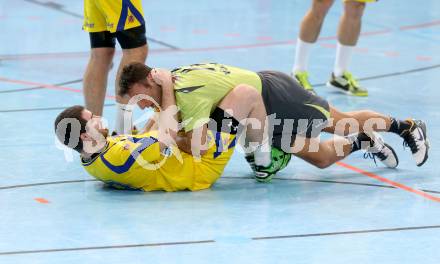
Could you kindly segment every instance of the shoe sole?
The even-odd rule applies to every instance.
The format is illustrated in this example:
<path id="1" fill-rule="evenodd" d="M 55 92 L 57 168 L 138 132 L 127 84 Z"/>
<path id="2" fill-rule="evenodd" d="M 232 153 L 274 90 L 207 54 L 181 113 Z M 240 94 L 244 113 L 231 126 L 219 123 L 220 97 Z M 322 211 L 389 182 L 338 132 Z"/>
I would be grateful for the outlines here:
<path id="1" fill-rule="evenodd" d="M 386 143 L 384 143 L 385 146 L 389 148 L 392 152 L 393 154 L 396 159 L 396 166 L 394 167 L 390 167 L 386 166 L 389 168 L 393 168 L 393 169 L 397 167 L 399 165 L 399 161 L 398 157 L 396 153 L 392 147 Z"/>
<path id="2" fill-rule="evenodd" d="M 261 178 L 254 176 L 255 180 L 260 183 L 269 183 L 271 182 L 274 175 L 275 174 L 271 174 L 271 175 L 265 178 Z"/>
<path id="3" fill-rule="evenodd" d="M 420 127 L 422 131 L 423 135 L 425 139 L 426 152 L 423 161 L 419 164 L 416 166 L 421 166 L 427 161 L 428 157 L 428 153 L 430 146 L 429 139 L 428 141 L 426 130 L 426 126 L 425 122 L 421 121 L 420 120 L 420 124 L 418 124 Z"/>
<path id="4" fill-rule="evenodd" d="M 368 95 L 369 94 L 363 95 L 357 95 L 352 93 L 348 90 L 344 90 L 344 89 L 334 85 L 329 82 L 327 82 L 326 85 L 327 87 L 336 89 L 340 92 L 348 95 L 359 97 L 367 97 Z"/>

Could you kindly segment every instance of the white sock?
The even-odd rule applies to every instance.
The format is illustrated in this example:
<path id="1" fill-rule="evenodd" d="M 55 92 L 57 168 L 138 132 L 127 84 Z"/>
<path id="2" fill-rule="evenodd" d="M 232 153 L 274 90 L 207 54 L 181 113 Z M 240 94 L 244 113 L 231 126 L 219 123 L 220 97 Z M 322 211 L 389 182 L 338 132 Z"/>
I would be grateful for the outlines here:
<path id="1" fill-rule="evenodd" d="M 255 165 L 258 166 L 268 167 L 271 163 L 271 148 L 269 143 L 267 139 L 266 141 L 257 147 L 254 153 Z"/>
<path id="2" fill-rule="evenodd" d="M 306 71 L 308 67 L 308 63 L 311 49 L 314 44 L 315 43 L 311 43 L 303 41 L 299 38 L 298 37 L 297 41 L 295 53 L 295 57 L 293 69 L 292 71 L 293 73 L 302 71 Z"/>
<path id="3" fill-rule="evenodd" d="M 341 44 L 339 42 L 337 43 L 336 56 L 333 73 L 336 77 L 341 76 L 343 75 L 344 71 L 346 71 L 351 60 L 352 55 L 354 47 L 355 46 L 348 46 Z"/>
<path id="4" fill-rule="evenodd" d="M 118 103 L 116 103 L 117 112 L 116 114 L 116 118 L 115 129 L 116 133 L 120 135 L 125 134 L 131 134 L 132 126 L 132 108 L 127 105 Z"/>

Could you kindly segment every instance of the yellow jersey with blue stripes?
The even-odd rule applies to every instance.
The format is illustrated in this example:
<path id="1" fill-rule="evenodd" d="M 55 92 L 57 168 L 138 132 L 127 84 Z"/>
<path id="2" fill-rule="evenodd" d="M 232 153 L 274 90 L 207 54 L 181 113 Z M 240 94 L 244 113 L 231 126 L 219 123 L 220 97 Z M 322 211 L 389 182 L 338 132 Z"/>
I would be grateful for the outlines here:
<path id="1" fill-rule="evenodd" d="M 82 165 L 89 174 L 113 187 L 121 189 L 131 189 L 147 191 L 153 191 L 157 190 L 170 191 L 189 190 L 194 191 L 209 188 L 221 175 L 234 150 L 236 140 L 235 135 L 217 132 L 217 133 L 208 132 L 208 143 L 210 147 L 207 152 L 198 159 L 187 153 L 180 151 L 176 148 L 169 149 L 165 153 L 161 153 L 156 131 L 138 135 L 125 135 L 107 138 L 107 145 L 104 151 L 89 161 L 82 159 Z"/>
<path id="2" fill-rule="evenodd" d="M 261 93 L 262 85 L 261 80 L 257 73 L 252 71 L 247 70 L 231 66 L 215 63 L 202 63 L 182 67 L 172 70 L 173 75 L 175 78 L 174 86 L 176 103 L 179 108 L 185 132 L 191 131 L 195 128 L 204 124 L 203 120 L 207 121 L 211 114 L 215 109 L 223 98 L 235 87 L 241 84 L 246 84 L 252 86 Z"/>
<path id="3" fill-rule="evenodd" d="M 96 32 L 109 31 L 112 33 L 140 26 L 145 24 L 142 7 L 142 1 L 140 0 L 84 0 L 84 16 L 83 29 L 88 32 Z"/>

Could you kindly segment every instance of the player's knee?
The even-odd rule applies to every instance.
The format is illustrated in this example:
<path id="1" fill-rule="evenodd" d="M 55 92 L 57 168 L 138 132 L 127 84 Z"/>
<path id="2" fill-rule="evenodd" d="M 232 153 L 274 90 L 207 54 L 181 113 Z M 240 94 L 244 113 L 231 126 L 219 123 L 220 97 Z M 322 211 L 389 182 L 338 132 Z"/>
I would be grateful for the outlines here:
<path id="1" fill-rule="evenodd" d="M 111 63 L 112 60 L 115 53 L 115 49 L 113 48 L 93 48 L 91 51 L 91 60 L 99 62 L 107 63 Z"/>
<path id="2" fill-rule="evenodd" d="M 123 49 L 123 60 L 130 61 L 130 62 L 134 61 L 145 62 L 148 52 L 148 45 L 146 44 L 140 47 L 129 49 Z"/>
<path id="3" fill-rule="evenodd" d="M 333 3 L 333 0 L 315 0 L 313 4 L 312 11 L 313 16 L 317 19 L 322 20 L 326 15 L 328 11 L 331 7 Z"/>
<path id="4" fill-rule="evenodd" d="M 326 142 L 324 142 L 319 145 L 319 151 L 317 152 L 311 153 L 311 154 L 308 160 L 312 164 L 317 167 L 321 169 L 325 169 L 333 164 L 331 145 L 330 147 Z"/>
<path id="5" fill-rule="evenodd" d="M 308 154 L 301 154 L 300 157 L 317 168 L 324 169 L 332 165 L 332 163 L 330 159 L 325 156 L 327 155 L 321 155 L 321 153 L 313 153 Z"/>
<path id="6" fill-rule="evenodd" d="M 358 2 L 354 1 L 348 1 L 350 2 L 346 2 L 345 11 L 345 15 L 347 19 L 352 20 L 361 20 L 365 7 L 365 3 Z"/>
<path id="7" fill-rule="evenodd" d="M 234 95 L 243 103 L 253 103 L 257 101 L 261 95 L 260 94 L 255 88 L 248 85 L 243 85 L 239 84 L 241 85 L 236 86 L 233 90 Z"/>
<path id="8" fill-rule="evenodd" d="M 325 157 L 320 158 L 322 159 L 317 159 L 312 162 L 312 164 L 318 168 L 323 169 L 327 168 L 333 164 L 331 160 Z"/>

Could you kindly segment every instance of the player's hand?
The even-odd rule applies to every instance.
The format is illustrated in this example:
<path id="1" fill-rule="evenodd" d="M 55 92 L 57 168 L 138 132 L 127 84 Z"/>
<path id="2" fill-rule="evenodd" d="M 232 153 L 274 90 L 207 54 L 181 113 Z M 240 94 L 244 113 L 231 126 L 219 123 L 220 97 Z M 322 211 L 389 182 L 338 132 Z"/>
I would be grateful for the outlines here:
<path id="1" fill-rule="evenodd" d="M 165 69 L 152 69 L 151 74 L 152 77 L 154 82 L 159 85 L 162 86 L 168 86 L 172 85 L 172 77 L 171 72 Z"/>

